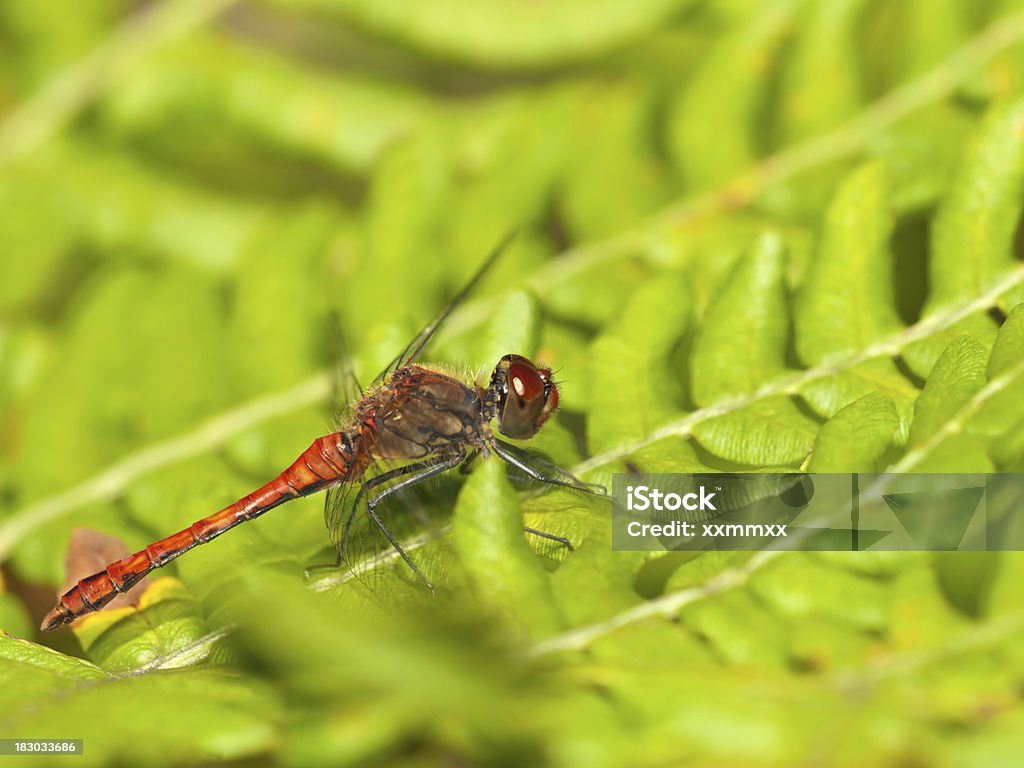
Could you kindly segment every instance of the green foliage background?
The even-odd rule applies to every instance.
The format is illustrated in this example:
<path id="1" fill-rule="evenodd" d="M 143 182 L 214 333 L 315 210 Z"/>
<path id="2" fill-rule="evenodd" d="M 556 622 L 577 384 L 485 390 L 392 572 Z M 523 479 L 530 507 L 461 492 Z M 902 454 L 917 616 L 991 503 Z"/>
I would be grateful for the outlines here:
<path id="1" fill-rule="evenodd" d="M 1024 186 L 1024 9 L 1015 0 L 704 0 L 518 2 L 306 0 L 39 3 L 0 2 L 0 552 L 4 564 L 0 646 L 0 736 L 86 738 L 80 765 L 277 764 L 739 765 L 1011 765 L 1024 751 L 1024 560 L 1017 554 L 838 553 L 673 555 L 611 552 L 608 504 L 566 492 L 519 497 L 494 461 L 391 504 L 390 516 L 442 593 L 426 600 L 404 566 L 370 557 L 363 579 L 303 578 L 303 566 L 329 559 L 318 498 L 296 501 L 180 559 L 146 594 L 142 607 L 94 617 L 75 631 L 40 636 L 34 628 L 64 579 L 62 560 L 74 526 L 97 528 L 138 547 L 201 518 L 265 482 L 329 427 L 332 311 L 339 314 L 365 381 L 434 313 L 510 226 L 521 230 L 514 247 L 434 348 L 434 358 L 483 371 L 507 350 L 539 356 L 558 368 L 564 407 L 535 443 L 551 457 L 596 483 L 630 467 L 648 471 L 808 468 L 820 471 L 1024 471 L 1024 325 L 1021 214 Z M 520 534 L 526 523 L 571 538 L 572 554 Z"/>

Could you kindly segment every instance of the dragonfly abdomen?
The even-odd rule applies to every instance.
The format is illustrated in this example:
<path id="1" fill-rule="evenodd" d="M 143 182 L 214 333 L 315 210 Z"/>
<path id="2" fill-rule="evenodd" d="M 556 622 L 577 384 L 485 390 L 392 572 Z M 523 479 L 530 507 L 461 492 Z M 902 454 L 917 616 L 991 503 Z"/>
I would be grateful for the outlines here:
<path id="1" fill-rule="evenodd" d="M 365 469 L 364 462 L 353 448 L 353 434 L 338 432 L 317 439 L 282 473 L 259 489 L 221 510 L 172 535 L 151 544 L 142 550 L 110 564 L 102 571 L 82 579 L 64 594 L 43 621 L 42 630 L 52 629 L 87 613 L 101 609 L 119 594 L 127 591 L 154 569 L 161 567 L 197 545 L 205 543 L 237 525 L 258 516 L 284 502 L 320 491 L 330 486 L 347 481 Z"/>

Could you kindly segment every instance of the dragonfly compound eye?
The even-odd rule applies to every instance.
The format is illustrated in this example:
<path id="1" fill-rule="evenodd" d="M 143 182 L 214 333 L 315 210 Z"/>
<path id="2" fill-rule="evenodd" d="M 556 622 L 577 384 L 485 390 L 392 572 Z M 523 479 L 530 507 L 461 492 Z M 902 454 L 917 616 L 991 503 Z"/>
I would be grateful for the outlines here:
<path id="1" fill-rule="evenodd" d="M 539 371 L 531 365 L 517 362 L 509 366 L 508 377 L 509 387 L 520 401 L 533 401 L 544 394 L 544 383 L 541 378 Z"/>
<path id="2" fill-rule="evenodd" d="M 508 355 L 500 362 L 495 374 L 499 398 L 498 405 L 499 430 L 506 436 L 521 439 L 532 437 L 557 406 L 558 394 L 548 369 L 538 368 L 529 360 L 519 355 Z"/>

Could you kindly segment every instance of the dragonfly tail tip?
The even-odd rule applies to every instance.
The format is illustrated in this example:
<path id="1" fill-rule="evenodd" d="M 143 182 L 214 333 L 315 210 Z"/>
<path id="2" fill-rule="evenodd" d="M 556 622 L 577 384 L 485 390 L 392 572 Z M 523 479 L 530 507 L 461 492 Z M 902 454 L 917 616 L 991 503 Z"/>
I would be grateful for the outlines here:
<path id="1" fill-rule="evenodd" d="M 46 616 L 40 626 L 41 631 L 49 631 L 57 628 L 66 623 L 69 623 L 70 619 L 66 612 L 62 610 L 62 606 L 58 604 Z"/>

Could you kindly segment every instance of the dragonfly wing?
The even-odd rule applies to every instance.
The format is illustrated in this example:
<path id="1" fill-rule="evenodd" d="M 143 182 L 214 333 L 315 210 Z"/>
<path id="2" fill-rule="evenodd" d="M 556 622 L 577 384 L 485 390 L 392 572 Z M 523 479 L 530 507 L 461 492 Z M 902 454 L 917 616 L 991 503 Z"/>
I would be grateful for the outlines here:
<path id="1" fill-rule="evenodd" d="M 470 279 L 442 311 L 422 329 L 402 351 L 374 380 L 375 385 L 387 380 L 396 370 L 410 364 L 416 360 L 428 343 L 455 309 L 462 304 L 505 251 L 515 236 L 515 232 L 511 231 L 502 238 Z"/>
<path id="2" fill-rule="evenodd" d="M 332 399 L 338 427 L 346 423 L 352 410 L 362 397 L 363 391 L 356 375 L 354 364 L 341 322 L 339 312 L 332 310 L 329 319 L 336 357 L 332 379 Z"/>
<path id="3" fill-rule="evenodd" d="M 336 562 L 313 566 L 308 572 L 325 571 L 327 576 L 314 577 L 318 583 L 326 582 L 332 587 L 338 587 L 344 584 L 362 586 L 358 593 L 373 602 L 378 604 L 377 589 L 372 578 L 381 547 L 372 540 L 367 517 L 359 507 L 365 506 L 359 492 L 363 485 L 333 486 L 328 492 L 325 504 L 325 519 L 336 555 Z"/>
<path id="4" fill-rule="evenodd" d="M 353 523 L 356 517 L 359 492 L 360 484 L 346 484 L 332 486 L 327 492 L 325 502 L 324 515 L 331 542 L 339 558 L 339 562 L 344 561 Z"/>

